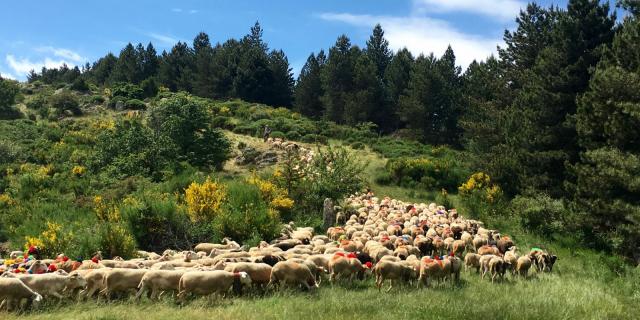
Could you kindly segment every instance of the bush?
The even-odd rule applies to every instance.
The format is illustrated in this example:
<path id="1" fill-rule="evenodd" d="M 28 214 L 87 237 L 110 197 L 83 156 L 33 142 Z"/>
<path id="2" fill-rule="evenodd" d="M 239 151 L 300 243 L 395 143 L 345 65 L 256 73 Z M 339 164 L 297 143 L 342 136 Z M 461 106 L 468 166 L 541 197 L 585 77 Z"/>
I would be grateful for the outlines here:
<path id="1" fill-rule="evenodd" d="M 157 83 L 154 78 L 150 78 L 143 80 L 140 85 L 143 92 L 144 97 L 150 98 L 154 97 L 158 94 L 159 90 L 159 87 Z"/>
<path id="2" fill-rule="evenodd" d="M 231 118 L 224 116 L 217 116 L 212 119 L 212 126 L 216 128 L 220 128 L 230 130 L 234 130 L 235 126 Z"/>
<path id="3" fill-rule="evenodd" d="M 28 109 L 37 110 L 44 109 L 48 108 L 47 100 L 45 96 L 41 94 L 37 94 L 33 96 L 25 103 Z"/>
<path id="4" fill-rule="evenodd" d="M 211 120 L 207 107 L 201 101 L 184 94 L 176 94 L 163 100 L 157 105 L 151 108 L 148 122 L 150 127 L 156 132 L 170 140 L 179 150 L 180 159 L 184 159 L 194 166 L 205 167 L 212 167 L 217 170 L 221 170 L 226 160 L 230 158 L 231 145 L 224 133 L 217 129 L 210 127 Z"/>
<path id="5" fill-rule="evenodd" d="M 125 97 L 117 96 L 112 98 L 111 98 L 108 103 L 108 107 L 112 109 L 122 109 L 125 107 L 126 101 L 127 101 Z"/>
<path id="6" fill-rule="evenodd" d="M 126 226 L 121 223 L 111 222 L 101 223 L 97 233 L 99 249 L 106 257 L 112 257 L 119 256 L 126 259 L 134 257 L 136 248 L 134 239 Z"/>
<path id="7" fill-rule="evenodd" d="M 355 142 L 350 145 L 352 149 L 360 150 L 365 148 L 365 144 L 361 142 Z"/>
<path id="8" fill-rule="evenodd" d="M 50 97 L 49 102 L 50 107 L 56 109 L 56 114 L 62 114 L 67 111 L 72 113 L 74 115 L 80 115 L 82 112 L 79 106 L 79 102 L 75 95 L 65 89 L 59 93 L 55 94 Z"/>
<path id="9" fill-rule="evenodd" d="M 565 228 L 564 222 L 566 218 L 571 216 L 571 215 L 561 200 L 554 199 L 545 194 L 538 194 L 532 197 L 518 196 L 511 201 L 510 209 L 513 215 L 519 218 L 522 226 L 528 229 L 548 235 L 561 231 Z"/>
<path id="10" fill-rule="evenodd" d="M 227 196 L 225 186 L 217 182 L 212 182 L 208 176 L 206 181 L 201 184 L 194 182 L 185 190 L 185 200 L 187 204 L 187 212 L 192 221 L 212 221 L 220 212 L 220 207 Z"/>
<path id="11" fill-rule="evenodd" d="M 306 134 L 308 135 L 304 135 L 301 139 L 302 142 L 311 143 L 315 143 L 326 144 L 328 143 L 328 139 L 326 136 L 315 134 Z"/>
<path id="12" fill-rule="evenodd" d="M 75 78 L 77 79 L 73 81 L 70 87 L 70 89 L 82 92 L 86 92 L 90 90 L 90 89 L 87 83 L 84 79 L 79 77 L 80 78 Z"/>
<path id="13" fill-rule="evenodd" d="M 101 104 L 105 102 L 105 98 L 101 95 L 93 95 L 89 98 L 89 102 L 93 104 Z"/>
<path id="14" fill-rule="evenodd" d="M 375 183 L 382 185 L 389 185 L 393 182 L 392 179 L 391 175 L 388 172 L 384 171 L 383 172 L 379 172 L 375 177 L 374 179 Z"/>
<path id="15" fill-rule="evenodd" d="M 301 138 L 301 134 L 297 131 L 293 130 L 286 133 L 285 135 L 288 140 L 299 141 Z"/>
<path id="16" fill-rule="evenodd" d="M 132 100 L 128 100 L 125 104 L 125 108 L 127 109 L 136 110 L 142 110 L 146 109 L 146 106 L 144 102 L 137 99 L 130 99 Z"/>
<path id="17" fill-rule="evenodd" d="M 286 137 L 286 136 L 283 132 L 277 131 L 273 131 L 272 133 L 271 131 L 270 137 L 276 139 L 274 138 L 285 139 Z"/>
<path id="18" fill-rule="evenodd" d="M 477 172 L 470 176 L 468 180 L 458 188 L 461 202 L 472 217 L 478 218 L 489 222 L 492 218 L 496 218 L 500 216 L 504 216 L 506 212 L 506 205 L 503 193 L 500 187 L 492 182 L 490 176 L 482 172 Z"/>
<path id="19" fill-rule="evenodd" d="M 145 97 L 144 92 L 140 87 L 134 84 L 130 83 L 114 83 L 111 88 L 111 97 L 123 97 L 124 100 L 137 99 L 141 100 Z"/>
<path id="20" fill-rule="evenodd" d="M 281 227 L 279 217 L 277 211 L 270 209 L 262 198 L 260 191 L 256 186 L 247 183 L 233 182 L 228 185 L 228 199 L 223 206 L 221 213 L 215 220 L 213 225 L 216 236 L 219 241 L 223 237 L 229 237 L 237 241 L 244 242 L 248 240 L 262 239 L 268 241 L 273 239 L 278 236 Z"/>
<path id="21" fill-rule="evenodd" d="M 406 187 L 414 187 L 418 185 L 425 190 L 431 190 L 435 188 L 454 190 L 464 181 L 464 170 L 458 167 L 456 161 L 451 159 L 419 158 L 396 158 L 388 161 L 385 168 L 396 184 Z"/>

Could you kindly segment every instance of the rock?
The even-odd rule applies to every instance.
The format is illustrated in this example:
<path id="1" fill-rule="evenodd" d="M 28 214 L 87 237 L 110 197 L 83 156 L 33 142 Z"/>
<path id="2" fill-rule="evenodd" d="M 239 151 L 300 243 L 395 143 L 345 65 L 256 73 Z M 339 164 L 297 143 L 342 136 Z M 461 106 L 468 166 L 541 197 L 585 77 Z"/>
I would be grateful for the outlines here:
<path id="1" fill-rule="evenodd" d="M 323 229 L 326 230 L 334 225 L 336 216 L 335 214 L 333 202 L 330 198 L 326 198 L 324 201 L 323 208 Z"/>

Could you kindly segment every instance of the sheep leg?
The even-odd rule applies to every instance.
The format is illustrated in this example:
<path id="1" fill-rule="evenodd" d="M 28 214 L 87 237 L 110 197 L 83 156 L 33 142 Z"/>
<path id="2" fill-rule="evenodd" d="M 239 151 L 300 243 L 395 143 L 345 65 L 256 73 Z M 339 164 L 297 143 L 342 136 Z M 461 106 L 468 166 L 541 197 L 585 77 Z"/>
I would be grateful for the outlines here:
<path id="1" fill-rule="evenodd" d="M 146 290 L 145 286 L 143 286 L 145 285 L 141 286 L 139 290 L 137 292 L 134 298 L 137 301 L 139 301 L 142 295 Z"/>
<path id="2" fill-rule="evenodd" d="M 392 279 L 389 280 L 390 285 L 389 288 L 385 291 L 388 292 L 393 288 L 394 280 Z"/>

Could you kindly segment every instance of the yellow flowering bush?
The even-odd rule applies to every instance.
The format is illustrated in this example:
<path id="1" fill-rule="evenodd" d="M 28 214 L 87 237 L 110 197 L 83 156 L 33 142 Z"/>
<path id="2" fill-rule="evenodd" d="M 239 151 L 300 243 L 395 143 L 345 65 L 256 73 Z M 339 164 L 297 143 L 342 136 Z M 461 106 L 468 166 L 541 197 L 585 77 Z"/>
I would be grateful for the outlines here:
<path id="1" fill-rule="evenodd" d="M 14 200 L 7 194 L 0 194 L 0 207 L 7 207 L 12 206 L 16 204 L 15 200 Z"/>
<path id="2" fill-rule="evenodd" d="M 73 237 L 73 233 L 69 232 L 64 232 L 61 224 L 49 221 L 46 223 L 47 227 L 38 237 L 26 237 L 25 250 L 26 250 L 31 246 L 35 246 L 39 248 L 41 253 L 46 256 L 52 256 L 64 252 L 71 244 Z"/>
<path id="3" fill-rule="evenodd" d="M 249 178 L 248 178 L 247 182 L 258 187 L 263 198 L 269 205 L 269 207 L 280 211 L 288 210 L 292 208 L 294 204 L 294 201 L 288 197 L 288 193 L 286 189 L 278 187 L 277 185 L 272 182 L 267 180 L 261 179 L 254 174 Z"/>
<path id="4" fill-rule="evenodd" d="M 208 177 L 205 182 L 201 183 L 192 182 L 189 187 L 185 191 L 185 199 L 187 206 L 187 213 L 192 221 L 196 221 L 211 220 L 219 214 L 221 205 L 226 197 L 226 189 L 224 185 L 220 183 L 212 181 Z"/>
<path id="5" fill-rule="evenodd" d="M 98 195 L 94 197 L 93 201 L 94 203 L 94 210 L 98 219 L 104 222 L 119 222 L 121 217 L 120 212 L 118 207 L 106 204 L 102 197 Z"/>
<path id="6" fill-rule="evenodd" d="M 458 188 L 461 199 L 469 211 L 477 216 L 485 216 L 488 214 L 495 214 L 502 210 L 503 193 L 500 187 L 492 182 L 490 176 L 487 174 L 482 172 L 478 172 L 471 175 L 467 181 Z"/>
<path id="7" fill-rule="evenodd" d="M 99 234 L 99 242 L 100 250 L 109 257 L 120 256 L 124 258 L 132 257 L 135 252 L 135 240 L 127 228 L 119 223 L 109 222 L 101 226 Z"/>
<path id="8" fill-rule="evenodd" d="M 79 177 L 84 175 L 86 171 L 86 169 L 85 167 L 76 165 L 72 169 L 73 176 L 74 175 Z"/>

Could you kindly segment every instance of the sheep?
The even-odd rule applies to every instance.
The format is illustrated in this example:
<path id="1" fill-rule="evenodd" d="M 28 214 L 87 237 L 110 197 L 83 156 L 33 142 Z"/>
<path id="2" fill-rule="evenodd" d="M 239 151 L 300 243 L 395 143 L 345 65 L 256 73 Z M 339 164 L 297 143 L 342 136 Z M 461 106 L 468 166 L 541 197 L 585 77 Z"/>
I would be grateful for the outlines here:
<path id="1" fill-rule="evenodd" d="M 422 261 L 421 259 L 420 274 L 418 280 L 418 287 L 422 284 L 426 285 L 426 287 L 429 287 L 431 278 L 436 279 L 445 279 L 451 272 L 451 262 L 447 259 L 442 260 L 438 259 L 432 259 L 428 257 L 423 257 Z"/>
<path id="2" fill-rule="evenodd" d="M 515 272 L 519 275 L 526 278 L 528 276 L 528 272 L 531 267 L 532 263 L 531 258 L 528 256 L 523 256 L 518 258 L 515 269 Z"/>
<path id="3" fill-rule="evenodd" d="M 104 284 L 104 288 L 99 293 L 106 296 L 109 301 L 113 292 L 133 290 L 137 289 L 143 277 L 148 271 L 147 269 L 119 269 L 113 268 L 111 272 L 107 273 L 103 280 Z"/>
<path id="4" fill-rule="evenodd" d="M 245 272 L 241 272 L 235 273 L 222 270 L 216 270 L 212 271 L 192 271 L 184 273 L 180 279 L 178 287 L 179 291 L 177 297 L 179 301 L 184 302 L 188 294 L 209 295 L 215 293 L 223 295 L 227 293 L 233 286 L 237 293 L 240 291 L 242 286 L 251 284 L 251 277 Z"/>
<path id="5" fill-rule="evenodd" d="M 13 302 L 17 302 L 19 306 L 24 298 L 28 300 L 27 305 L 25 308 L 32 304 L 37 305 L 43 298 L 41 295 L 31 289 L 17 278 L 0 277 L 0 310 L 2 310 L 5 304 L 8 311 L 12 311 Z"/>
<path id="6" fill-rule="evenodd" d="M 246 272 L 250 276 L 252 283 L 256 286 L 262 287 L 262 285 L 267 285 L 270 280 L 272 268 L 270 265 L 263 263 L 251 263 L 242 262 L 229 265 L 223 270 L 236 273 L 239 272 Z"/>
<path id="7" fill-rule="evenodd" d="M 80 292 L 80 295 L 85 298 L 92 297 L 96 292 L 100 292 L 105 288 L 105 284 L 104 279 L 108 273 L 110 273 L 112 269 L 110 268 L 101 268 L 99 269 L 88 269 L 92 271 L 85 275 L 86 284 L 85 289 Z"/>
<path id="8" fill-rule="evenodd" d="M 268 286 L 272 287 L 278 284 L 282 281 L 288 284 L 297 286 L 301 285 L 309 290 L 319 287 L 318 286 L 313 275 L 307 266 L 291 261 L 280 261 L 273 267 L 270 280 Z"/>
<path id="9" fill-rule="evenodd" d="M 415 277 L 415 269 L 408 265 L 400 262 L 388 261 L 382 261 L 373 268 L 373 272 L 376 278 L 376 286 L 380 292 L 380 290 L 385 280 L 389 280 L 390 284 L 387 292 L 391 290 L 395 281 L 402 280 L 407 280 Z"/>
<path id="10" fill-rule="evenodd" d="M 337 279 L 338 276 L 348 277 L 350 281 L 360 272 L 364 271 L 364 267 L 357 258 L 357 256 L 353 253 L 349 253 L 348 255 L 338 254 L 334 255 L 329 262 L 329 272 L 330 274 L 329 281 L 332 282 Z"/>
<path id="11" fill-rule="evenodd" d="M 177 291 L 178 289 L 179 280 L 186 271 L 187 270 L 151 270 L 145 273 L 141 279 L 137 287 L 138 291 L 135 297 L 138 301 L 140 299 L 143 293 L 148 292 L 148 299 L 155 300 L 159 297 L 160 293 L 168 290 Z"/>
<path id="12" fill-rule="evenodd" d="M 498 247 L 485 245 L 477 249 L 477 253 L 481 255 L 497 255 L 500 253 Z"/>
<path id="13" fill-rule="evenodd" d="M 54 273 L 47 274 L 40 274 L 22 275 L 17 278 L 31 289 L 39 293 L 44 296 L 53 296 L 59 299 L 65 298 L 62 296 L 63 291 L 71 290 L 78 287 L 83 287 L 86 285 L 86 281 L 80 274 L 76 273 L 75 274 L 66 276 Z"/>
<path id="14" fill-rule="evenodd" d="M 469 268 L 475 268 L 477 273 L 479 273 L 481 266 L 480 261 L 481 257 L 479 254 L 473 253 L 471 253 L 471 252 L 466 254 L 464 259 L 465 271 L 466 269 L 467 273 Z"/>
<path id="15" fill-rule="evenodd" d="M 505 264 L 504 260 L 500 257 L 496 256 L 494 256 L 489 260 L 488 265 L 488 270 L 491 274 L 491 282 L 494 282 L 497 276 L 504 277 L 505 269 Z M 483 276 L 484 278 L 484 273 Z"/>
<path id="16" fill-rule="evenodd" d="M 515 270 L 519 256 L 516 252 L 516 248 L 517 247 L 513 246 L 509 250 L 505 252 L 504 257 L 505 263 L 505 267 L 510 270 L 511 270 L 512 274 L 515 274 Z"/>

